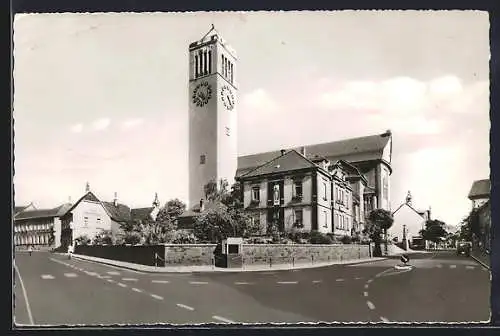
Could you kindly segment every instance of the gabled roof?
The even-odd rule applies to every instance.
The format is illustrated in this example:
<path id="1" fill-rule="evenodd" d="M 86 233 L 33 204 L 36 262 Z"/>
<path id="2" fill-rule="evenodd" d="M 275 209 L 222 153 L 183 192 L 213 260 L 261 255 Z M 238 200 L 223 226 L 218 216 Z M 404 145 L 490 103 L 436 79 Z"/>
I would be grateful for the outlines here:
<path id="1" fill-rule="evenodd" d="M 297 170 L 319 168 L 316 164 L 312 162 L 294 150 L 290 150 L 282 155 L 278 155 L 278 156 L 239 177 L 242 178 L 247 178 L 278 173 L 282 173 Z"/>
<path id="2" fill-rule="evenodd" d="M 366 153 L 373 153 L 373 159 L 382 159 L 383 151 L 389 142 L 391 138 L 390 132 L 385 132 L 387 133 L 347 139 L 333 142 L 318 144 L 304 146 L 307 158 L 313 158 L 317 156 L 321 157 L 341 159 L 353 154 Z M 237 176 L 242 176 L 251 169 L 259 166 L 280 155 L 280 150 L 242 156 L 238 157 L 238 163 Z M 303 147 L 298 147 L 293 149 L 299 151 Z"/>
<path id="3" fill-rule="evenodd" d="M 472 199 L 483 198 L 488 198 L 490 194 L 490 189 L 491 185 L 489 179 L 485 179 L 481 180 L 478 180 L 473 182 L 472 186 L 469 193 L 468 198 L 472 200 Z"/>
<path id="4" fill-rule="evenodd" d="M 64 212 L 61 216 L 66 214 L 70 212 L 81 202 L 85 200 L 88 201 L 99 203 L 101 204 L 112 220 L 119 222 L 122 222 L 131 220 L 130 208 L 128 206 L 119 203 L 115 206 L 113 202 L 103 202 L 98 199 L 91 191 L 88 191 L 76 202 Z"/>
<path id="5" fill-rule="evenodd" d="M 405 206 L 406 206 L 411 209 L 411 210 L 424 219 L 423 214 L 418 211 L 409 204 L 405 202 L 406 203 L 402 203 L 396 210 L 392 212 L 393 215 L 397 212 L 402 208 Z"/>
<path id="6" fill-rule="evenodd" d="M 152 207 L 147 207 L 145 208 L 139 208 L 131 209 L 130 211 L 131 219 L 134 220 L 142 220 L 150 218 L 152 211 L 156 208 Z"/>
<path id="7" fill-rule="evenodd" d="M 117 203 L 116 207 L 113 202 L 101 202 L 105 209 L 113 220 L 119 222 L 126 222 L 131 220 L 131 211 L 129 207 L 123 204 Z"/>
<path id="8" fill-rule="evenodd" d="M 38 209 L 19 212 L 15 217 L 15 220 L 19 220 L 39 218 L 43 218 L 60 217 L 66 208 L 68 208 L 68 204 L 64 204 L 55 208 L 49 209 Z"/>

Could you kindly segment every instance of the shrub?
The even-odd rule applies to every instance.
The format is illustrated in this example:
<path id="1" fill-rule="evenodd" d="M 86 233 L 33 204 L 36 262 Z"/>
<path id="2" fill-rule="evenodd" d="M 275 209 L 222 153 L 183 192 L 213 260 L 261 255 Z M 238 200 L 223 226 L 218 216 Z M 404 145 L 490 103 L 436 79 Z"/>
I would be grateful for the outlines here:
<path id="1" fill-rule="evenodd" d="M 175 232 L 173 236 L 172 243 L 173 244 L 192 244 L 196 243 L 196 239 L 194 235 L 191 233 L 185 231 L 179 230 Z"/>
<path id="2" fill-rule="evenodd" d="M 107 230 L 104 230 L 100 232 L 94 237 L 93 244 L 96 245 L 111 245 L 113 244 L 113 240 L 111 231 Z"/>
<path id="3" fill-rule="evenodd" d="M 75 239 L 75 243 L 78 245 L 89 245 L 91 243 L 91 239 L 86 235 L 81 235 Z"/>
<path id="4" fill-rule="evenodd" d="M 141 237 L 140 233 L 136 232 L 126 232 L 124 236 L 123 237 L 123 241 L 125 244 L 129 244 L 134 245 L 139 244 L 141 240 Z"/>
<path id="5" fill-rule="evenodd" d="M 332 244 L 333 242 L 331 237 L 327 235 L 317 231 L 312 231 L 310 235 L 309 242 L 312 244 Z"/>
<path id="6" fill-rule="evenodd" d="M 350 236 L 346 235 L 345 235 L 344 236 L 340 238 L 340 241 L 344 244 L 350 244 L 352 242 L 352 238 Z"/>

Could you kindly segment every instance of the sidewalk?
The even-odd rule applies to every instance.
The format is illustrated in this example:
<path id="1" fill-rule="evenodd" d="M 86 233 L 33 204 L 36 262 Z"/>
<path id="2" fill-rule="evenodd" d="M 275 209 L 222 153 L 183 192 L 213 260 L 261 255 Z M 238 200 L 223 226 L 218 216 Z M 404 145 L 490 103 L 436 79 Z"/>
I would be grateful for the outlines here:
<path id="1" fill-rule="evenodd" d="M 473 258 L 473 259 L 484 267 L 490 270 L 490 256 L 484 252 L 480 251 L 471 251 L 470 257 Z"/>
<path id="2" fill-rule="evenodd" d="M 291 265 L 292 264 L 276 264 L 271 267 L 268 265 L 257 265 L 245 266 L 242 268 L 237 268 L 227 269 L 208 265 L 204 266 L 169 266 L 161 267 L 149 266 L 100 258 L 81 255 L 73 255 L 73 258 L 83 260 L 99 263 L 142 272 L 153 273 L 182 273 L 205 272 L 243 272 L 281 270 L 303 269 L 329 266 L 334 265 L 341 265 L 365 263 L 388 259 L 386 258 L 377 257 L 349 260 L 345 261 L 325 262 L 312 263 Z"/>

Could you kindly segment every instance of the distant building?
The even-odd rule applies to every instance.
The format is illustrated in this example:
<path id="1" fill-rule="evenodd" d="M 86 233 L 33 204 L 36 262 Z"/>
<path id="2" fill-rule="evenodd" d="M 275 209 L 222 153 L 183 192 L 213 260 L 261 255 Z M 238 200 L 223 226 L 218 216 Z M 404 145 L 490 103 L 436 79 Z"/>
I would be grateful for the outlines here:
<path id="1" fill-rule="evenodd" d="M 418 210 L 413 207 L 411 193 L 408 191 L 408 195 L 404 203 L 399 206 L 393 213 L 394 223 L 388 231 L 388 238 L 393 241 L 399 243 L 404 243 L 404 239 L 406 239 L 406 248 L 410 246 L 413 240 L 421 238 L 420 231 L 425 228 L 426 221 L 431 219 L 431 210 Z"/>
<path id="2" fill-rule="evenodd" d="M 154 220 L 159 210 L 159 202 L 156 195 L 153 203 L 153 207 L 132 209 L 125 205 L 118 202 L 117 194 L 112 202 L 101 201 L 93 194 L 87 184 L 86 193 L 61 216 L 62 230 L 61 241 L 61 245 L 66 247 L 74 243 L 75 239 L 82 236 L 86 236 L 91 240 L 99 233 L 103 231 L 111 231 L 113 237 L 118 238 L 123 234 L 122 225 L 129 223 L 135 220 L 142 220 L 150 218 Z"/>
<path id="3" fill-rule="evenodd" d="M 477 208 L 481 206 L 489 200 L 490 196 L 490 191 L 491 185 L 489 179 L 484 179 L 475 181 L 474 181 L 469 192 L 468 197 L 471 201 L 472 209 Z"/>
<path id="4" fill-rule="evenodd" d="M 37 209 L 31 204 L 24 207 L 16 207 L 14 218 L 14 245 L 17 247 L 26 247 L 31 245 L 37 247 L 56 247 L 60 246 L 61 228 L 60 216 L 70 207 L 70 204 L 64 204 L 52 209 Z"/>

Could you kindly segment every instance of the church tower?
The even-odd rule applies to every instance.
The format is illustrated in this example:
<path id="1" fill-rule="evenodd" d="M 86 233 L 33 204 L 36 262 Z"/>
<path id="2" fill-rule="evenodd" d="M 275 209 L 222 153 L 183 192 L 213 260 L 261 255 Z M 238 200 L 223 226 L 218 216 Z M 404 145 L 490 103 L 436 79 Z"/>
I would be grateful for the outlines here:
<path id="1" fill-rule="evenodd" d="M 210 31 L 198 41 L 189 44 L 189 208 L 199 203 L 204 197 L 204 186 L 212 180 L 218 183 L 222 179 L 226 179 L 231 186 L 234 181 L 237 167 L 237 114 L 236 53 L 222 38 L 212 25 Z"/>

